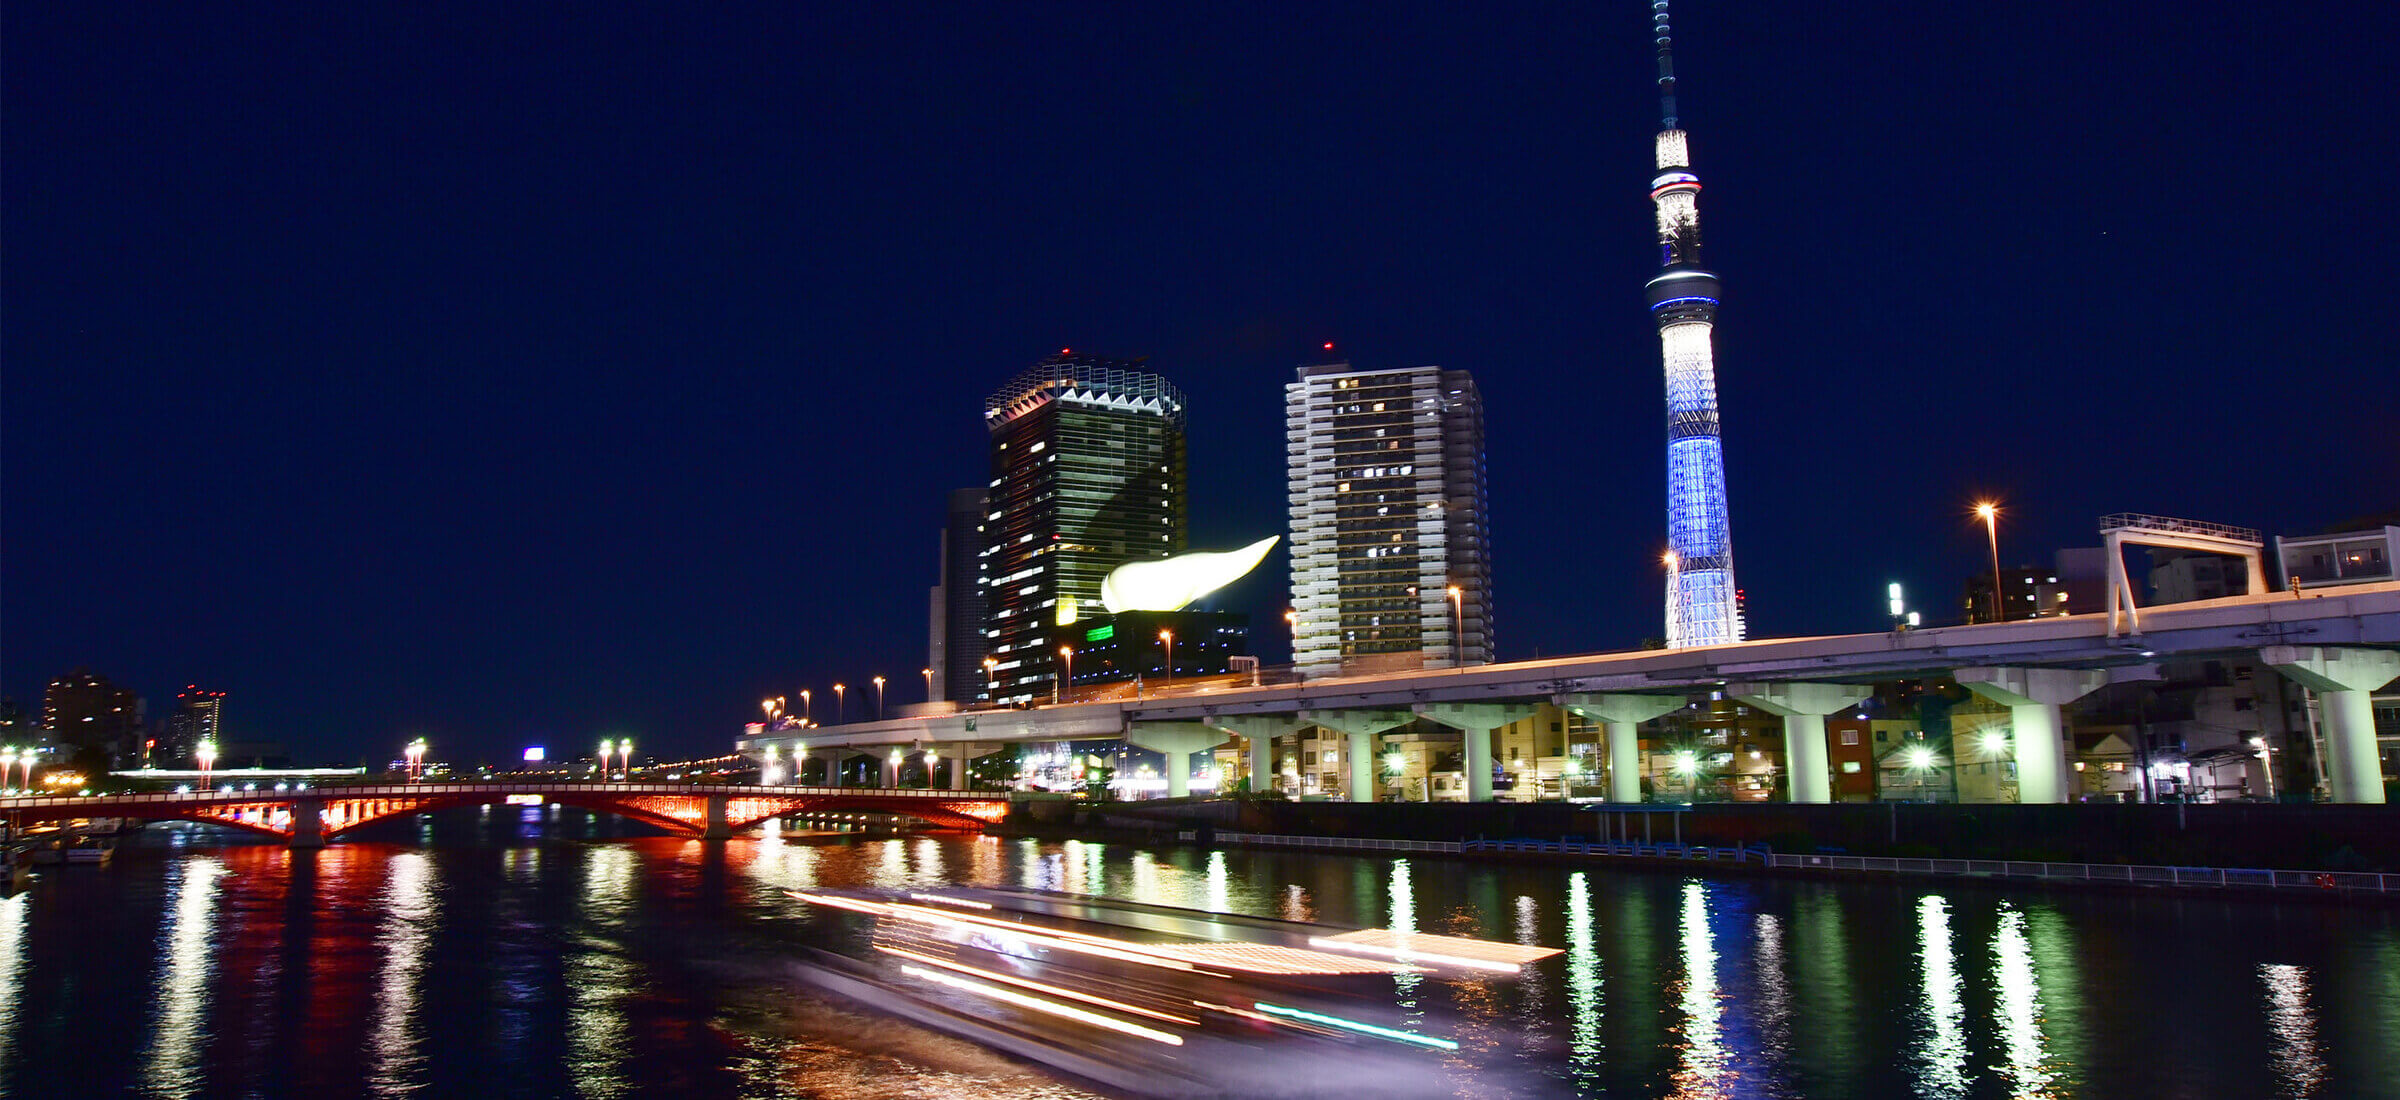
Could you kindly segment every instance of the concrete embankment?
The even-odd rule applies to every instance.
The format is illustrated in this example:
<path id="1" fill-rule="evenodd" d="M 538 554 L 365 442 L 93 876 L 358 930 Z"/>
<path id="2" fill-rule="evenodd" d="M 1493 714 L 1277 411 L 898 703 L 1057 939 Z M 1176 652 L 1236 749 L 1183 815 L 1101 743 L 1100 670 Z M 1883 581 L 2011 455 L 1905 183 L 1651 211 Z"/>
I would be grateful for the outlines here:
<path id="1" fill-rule="evenodd" d="M 1851 855 L 2351 871 L 2400 872 L 2400 807 L 2242 803 L 2190 805 L 1729 804 L 1616 806 L 1556 803 L 1346 803 L 1229 799 L 1096 803 L 1069 801 L 1022 803 L 1012 815 L 1007 831 L 1034 834 L 1070 833 L 1100 839 L 1172 839 L 1181 832 L 1231 832 L 1367 839 L 1450 841 L 1519 839 L 1596 841 L 1625 840 L 1743 848 L 1764 845 L 1781 852 L 1839 852 Z"/>

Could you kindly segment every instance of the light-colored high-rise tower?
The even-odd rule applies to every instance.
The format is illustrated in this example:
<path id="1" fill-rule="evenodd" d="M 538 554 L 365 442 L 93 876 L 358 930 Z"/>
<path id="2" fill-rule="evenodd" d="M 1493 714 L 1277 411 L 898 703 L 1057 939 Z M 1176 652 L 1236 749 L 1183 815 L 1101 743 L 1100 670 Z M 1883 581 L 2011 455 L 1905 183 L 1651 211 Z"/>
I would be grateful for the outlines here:
<path id="1" fill-rule="evenodd" d="M 1329 362 L 1299 368 L 1297 381 L 1287 385 L 1287 409 L 1294 658 L 1303 677 L 1489 663 L 1493 658 L 1482 413 L 1479 395 L 1469 373 L 1426 366 L 1381 370 Z"/>
<path id="2" fill-rule="evenodd" d="M 1695 202 L 1702 185 L 1691 170 L 1686 132 L 1678 128 L 1667 0 L 1653 0 L 1653 31 L 1658 53 L 1663 128 L 1656 138 L 1656 172 L 1651 185 L 1663 271 L 1647 284 L 1648 303 L 1662 340 L 1667 405 L 1669 550 L 1666 556 L 1666 645 L 1671 648 L 1739 642 L 1745 632 L 1731 556 L 1723 452 L 1713 366 L 1712 329 L 1721 294 L 1718 276 L 1700 266 L 1700 234 Z"/>

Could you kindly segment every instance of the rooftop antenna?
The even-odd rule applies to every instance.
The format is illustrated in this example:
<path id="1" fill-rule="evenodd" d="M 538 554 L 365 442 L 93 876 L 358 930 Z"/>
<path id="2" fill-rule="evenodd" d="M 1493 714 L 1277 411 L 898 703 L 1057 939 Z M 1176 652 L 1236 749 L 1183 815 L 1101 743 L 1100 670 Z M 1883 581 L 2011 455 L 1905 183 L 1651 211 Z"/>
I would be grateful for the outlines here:
<path id="1" fill-rule="evenodd" d="M 1654 37 L 1657 48 L 1658 71 L 1663 129 L 1676 130 L 1678 122 L 1672 54 L 1672 40 L 1668 9 L 1670 0 L 1652 0 Z"/>

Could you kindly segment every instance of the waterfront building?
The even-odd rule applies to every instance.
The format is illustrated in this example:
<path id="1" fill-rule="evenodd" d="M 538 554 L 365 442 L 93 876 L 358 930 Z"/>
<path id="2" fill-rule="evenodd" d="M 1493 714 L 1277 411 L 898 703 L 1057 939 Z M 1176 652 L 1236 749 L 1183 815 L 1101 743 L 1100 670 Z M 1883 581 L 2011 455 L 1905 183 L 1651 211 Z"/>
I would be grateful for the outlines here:
<path id="1" fill-rule="evenodd" d="M 192 763 L 196 749 L 203 742 L 224 742 L 221 722 L 224 692 L 204 691 L 193 684 L 178 694 L 176 710 L 168 719 L 165 736 L 151 753 L 150 767 L 185 767 Z"/>
<path id="2" fill-rule="evenodd" d="M 1967 577 L 1961 596 L 1964 621 L 1971 624 L 2044 618 L 2066 615 L 2075 604 L 2074 596 L 2055 570 L 2031 566 L 2008 567 L 2001 571 L 1999 600 L 1996 606 L 1993 597 L 1993 574 L 1984 572 Z"/>
<path id="3" fill-rule="evenodd" d="M 1058 629 L 1074 625 L 1085 608 L 1099 608 L 1102 580 L 1124 562 L 1173 556 L 1187 546 L 1188 518 L 1184 395 L 1164 378 L 1141 369 L 1142 362 L 1080 355 L 1064 349 L 1012 379 L 988 398 L 984 414 L 993 455 L 979 571 L 984 580 L 987 677 L 995 702 L 1029 703 L 1053 698 L 1061 659 L 1053 640 Z"/>
<path id="4" fill-rule="evenodd" d="M 1301 367 L 1286 388 L 1294 663 L 1302 677 L 1482 665 L 1493 660 L 1490 561 L 1481 399 L 1469 372 L 1429 366 L 1368 370 L 1338 359 Z"/>
<path id="5" fill-rule="evenodd" d="M 1700 265 L 1701 240 L 1695 203 L 1702 186 L 1691 168 L 1688 135 L 1679 127 L 1667 2 L 1652 3 L 1663 125 L 1655 140 L 1655 174 L 1650 184 L 1663 269 L 1647 285 L 1647 302 L 1661 338 L 1667 398 L 1668 550 L 1666 557 L 1666 647 L 1718 645 L 1743 640 L 1744 624 L 1730 550 L 1729 515 L 1713 359 L 1713 323 L 1720 301 L 1719 277 Z"/>
<path id="6" fill-rule="evenodd" d="M 986 604 L 982 566 L 983 534 L 989 499 L 987 489 L 969 488 L 950 491 L 940 546 L 941 579 L 930 595 L 928 669 L 932 670 L 928 700 L 974 701 L 986 696 L 986 680 L 982 663 L 986 653 Z"/>
<path id="7" fill-rule="evenodd" d="M 2276 537 L 2275 543 L 2279 574 L 2286 585 L 2295 577 L 2303 590 L 2393 580 L 2395 556 L 2400 554 L 2400 526 L 2386 525 L 2373 528 L 2300 537 Z"/>
<path id="8" fill-rule="evenodd" d="M 45 692 L 42 729 L 52 742 L 71 751 L 94 749 L 116 755 L 137 753 L 144 729 L 142 700 L 130 689 L 117 687 L 104 676 L 79 668 L 50 682 Z"/>

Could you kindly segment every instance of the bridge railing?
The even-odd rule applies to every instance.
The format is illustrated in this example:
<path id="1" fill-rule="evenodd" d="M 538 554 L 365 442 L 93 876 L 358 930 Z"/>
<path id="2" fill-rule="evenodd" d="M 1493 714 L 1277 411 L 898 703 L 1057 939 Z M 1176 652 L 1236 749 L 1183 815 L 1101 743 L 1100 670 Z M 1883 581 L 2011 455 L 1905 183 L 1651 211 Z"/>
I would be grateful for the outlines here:
<path id="1" fill-rule="evenodd" d="M 139 792 L 85 795 L 47 795 L 0 798 L 0 810 L 89 806 L 97 810 L 146 805 L 168 806 L 236 802 L 268 802 L 307 799 L 389 798 L 505 794 L 576 795 L 725 795 L 731 797 L 827 797 L 832 796 L 948 800 L 1005 800 L 1009 792 L 875 787 L 819 787 L 602 782 L 580 783 L 531 783 L 475 782 L 312 786 L 281 791 L 212 790 L 181 792 Z"/>

